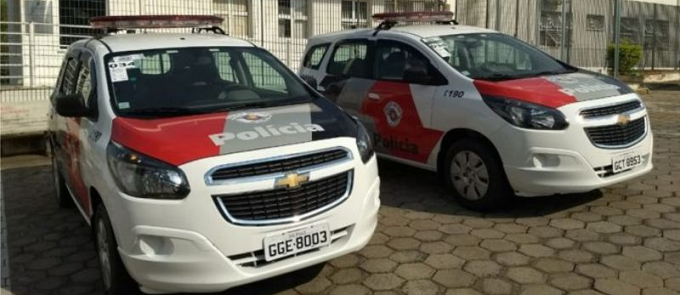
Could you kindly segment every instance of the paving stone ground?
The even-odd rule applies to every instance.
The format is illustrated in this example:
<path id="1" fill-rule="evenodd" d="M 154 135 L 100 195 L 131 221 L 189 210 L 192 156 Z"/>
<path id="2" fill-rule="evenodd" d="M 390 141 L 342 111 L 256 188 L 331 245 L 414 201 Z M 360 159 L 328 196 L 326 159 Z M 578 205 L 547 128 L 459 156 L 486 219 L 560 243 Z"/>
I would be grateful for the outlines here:
<path id="1" fill-rule="evenodd" d="M 389 162 L 379 162 L 383 183 L 379 226 L 370 244 L 362 251 L 335 259 L 321 266 L 230 291 L 224 294 L 529 294 L 586 294 L 635 295 L 678 294 L 680 290 L 680 101 L 680 91 L 657 91 L 645 97 L 650 111 L 655 135 L 654 170 L 646 176 L 601 190 L 583 194 L 514 200 L 513 205 L 502 212 L 484 215 L 463 209 L 452 201 L 435 174 Z M 54 198 L 49 167 L 6 170 L 2 172 L 3 193 L 7 240 L 1 241 L 8 251 L 11 291 L 16 294 L 101 294 L 101 281 L 89 229 L 76 209 L 58 209 Z"/>

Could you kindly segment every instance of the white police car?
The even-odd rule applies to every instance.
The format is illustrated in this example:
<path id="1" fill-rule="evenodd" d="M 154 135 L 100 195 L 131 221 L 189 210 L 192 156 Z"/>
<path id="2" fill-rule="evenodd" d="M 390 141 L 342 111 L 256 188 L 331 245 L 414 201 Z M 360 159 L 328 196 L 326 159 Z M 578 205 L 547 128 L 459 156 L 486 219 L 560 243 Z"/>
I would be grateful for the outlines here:
<path id="1" fill-rule="evenodd" d="M 373 137 L 376 150 L 381 157 L 442 173 L 457 201 L 471 208 L 486 209 L 500 206 L 514 193 L 521 196 L 532 196 L 584 192 L 640 176 L 651 170 L 653 137 L 644 103 L 628 86 L 613 78 L 572 67 L 515 38 L 488 29 L 456 25 L 450 12 L 379 13 L 373 17 L 384 20 L 378 28 L 345 31 L 310 37 L 299 73 L 305 80 L 363 122 Z M 396 26 L 399 21 L 434 22 L 438 24 Z"/>
<path id="2" fill-rule="evenodd" d="M 362 248 L 370 239 L 376 226 L 379 204 L 379 177 L 370 139 L 360 123 L 311 89 L 271 54 L 246 41 L 226 36 L 215 26 L 223 20 L 212 16 L 129 16 L 93 18 L 92 25 L 110 32 L 120 29 L 167 27 L 194 27 L 195 34 L 148 33 L 108 34 L 74 43 L 68 49 L 53 96 L 49 135 L 54 157 L 54 176 L 59 203 L 66 206 L 73 199 L 87 222 L 92 226 L 106 291 L 110 294 L 127 294 L 139 286 L 147 293 L 200 292 L 218 291 L 314 265 Z"/>

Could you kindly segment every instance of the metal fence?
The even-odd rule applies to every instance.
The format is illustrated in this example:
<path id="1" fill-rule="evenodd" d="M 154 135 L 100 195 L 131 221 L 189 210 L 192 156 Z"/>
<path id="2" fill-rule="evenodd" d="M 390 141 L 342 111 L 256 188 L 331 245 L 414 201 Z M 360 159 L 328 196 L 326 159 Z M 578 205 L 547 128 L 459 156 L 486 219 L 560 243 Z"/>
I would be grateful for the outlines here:
<path id="1" fill-rule="evenodd" d="M 680 1 L 652 1 L 610 0 L 457 0 L 455 14 L 459 23 L 489 28 L 515 36 L 562 60 L 579 67 L 605 72 L 618 66 L 607 60 L 607 47 L 618 40 L 642 46 L 642 58 L 635 67 L 640 70 L 667 70 L 680 68 Z M 617 36 L 615 29 L 618 21 L 621 28 Z M 662 3 L 676 2 L 672 4 L 659 4 Z"/>
<path id="2" fill-rule="evenodd" d="M 229 35 L 245 39 L 269 50 L 291 68 L 296 70 L 300 62 L 309 36 L 352 28 L 371 27 L 377 25 L 371 18 L 372 14 L 388 11 L 408 11 L 439 10 L 444 7 L 439 0 L 197 0 L 193 1 L 173 0 L 41 0 L 7 0 L 8 7 L 3 6 L 0 37 L 0 97 L 2 102 L 15 102 L 47 99 L 56 80 L 63 56 L 69 44 L 79 39 L 99 33 L 89 27 L 89 17 L 101 15 L 207 14 L 222 16 L 224 20 L 222 26 Z"/>

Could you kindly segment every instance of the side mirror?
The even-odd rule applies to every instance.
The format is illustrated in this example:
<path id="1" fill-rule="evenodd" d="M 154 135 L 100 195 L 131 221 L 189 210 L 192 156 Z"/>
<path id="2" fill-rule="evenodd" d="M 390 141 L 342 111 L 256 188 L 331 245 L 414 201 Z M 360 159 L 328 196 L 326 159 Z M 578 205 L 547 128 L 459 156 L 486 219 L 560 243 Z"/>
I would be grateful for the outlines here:
<path id="1" fill-rule="evenodd" d="M 433 77 L 429 75 L 428 70 L 424 67 L 410 67 L 405 70 L 403 75 L 403 79 L 407 82 L 415 84 L 431 84 Z"/>
<path id="2" fill-rule="evenodd" d="M 55 101 L 55 105 L 56 111 L 60 116 L 67 117 L 89 117 L 94 115 L 94 111 L 86 106 L 85 106 L 83 98 L 81 94 L 71 94 L 69 95 L 61 95 L 56 97 Z"/>
<path id="3" fill-rule="evenodd" d="M 307 75 L 301 75 L 300 77 L 310 86 L 315 90 L 317 90 L 317 82 L 315 78 Z"/>

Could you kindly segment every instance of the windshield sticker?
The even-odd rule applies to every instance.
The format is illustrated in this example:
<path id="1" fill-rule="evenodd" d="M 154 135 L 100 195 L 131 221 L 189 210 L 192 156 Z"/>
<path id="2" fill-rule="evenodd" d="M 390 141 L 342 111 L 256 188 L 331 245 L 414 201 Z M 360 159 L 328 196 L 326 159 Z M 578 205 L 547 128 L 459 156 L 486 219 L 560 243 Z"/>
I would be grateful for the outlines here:
<path id="1" fill-rule="evenodd" d="M 110 67 L 110 71 L 111 81 L 114 82 L 128 81 L 128 77 L 126 68 L 114 67 Z"/>
<path id="2" fill-rule="evenodd" d="M 142 54 L 129 54 L 131 55 L 115 56 L 112 58 L 113 62 L 118 63 L 124 62 L 127 63 L 132 62 L 136 60 L 140 60 L 144 58 L 144 55 Z"/>
<path id="3" fill-rule="evenodd" d="M 122 103 L 118 103 L 118 108 L 121 109 L 126 109 L 130 108 L 130 103 L 128 102 L 120 102 Z"/>
<path id="4" fill-rule="evenodd" d="M 426 44 L 440 56 L 444 58 L 447 58 L 451 56 L 450 52 L 449 52 L 447 44 L 439 37 L 429 37 L 431 38 L 426 38 L 422 39 L 425 44 Z"/>

